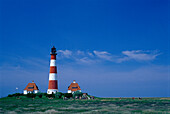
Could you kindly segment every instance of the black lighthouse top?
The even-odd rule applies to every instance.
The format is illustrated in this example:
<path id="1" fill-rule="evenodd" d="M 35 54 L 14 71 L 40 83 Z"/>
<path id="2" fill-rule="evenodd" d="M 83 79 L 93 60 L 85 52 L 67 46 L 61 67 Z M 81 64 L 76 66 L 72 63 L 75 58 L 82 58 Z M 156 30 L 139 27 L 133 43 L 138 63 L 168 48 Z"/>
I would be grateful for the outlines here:
<path id="1" fill-rule="evenodd" d="M 56 50 L 56 49 L 53 45 L 53 48 L 51 48 L 51 53 L 49 54 L 53 54 L 57 55 Z"/>

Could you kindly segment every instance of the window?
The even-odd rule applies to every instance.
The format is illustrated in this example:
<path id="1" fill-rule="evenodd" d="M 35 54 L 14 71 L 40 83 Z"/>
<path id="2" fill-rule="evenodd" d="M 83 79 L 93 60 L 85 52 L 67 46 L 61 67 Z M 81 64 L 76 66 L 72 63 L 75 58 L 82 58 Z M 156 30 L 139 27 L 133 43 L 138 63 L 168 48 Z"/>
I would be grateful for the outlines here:
<path id="1" fill-rule="evenodd" d="M 72 89 L 77 89 L 79 87 L 72 87 Z"/>
<path id="2" fill-rule="evenodd" d="M 28 87 L 28 89 L 33 89 L 35 87 Z"/>

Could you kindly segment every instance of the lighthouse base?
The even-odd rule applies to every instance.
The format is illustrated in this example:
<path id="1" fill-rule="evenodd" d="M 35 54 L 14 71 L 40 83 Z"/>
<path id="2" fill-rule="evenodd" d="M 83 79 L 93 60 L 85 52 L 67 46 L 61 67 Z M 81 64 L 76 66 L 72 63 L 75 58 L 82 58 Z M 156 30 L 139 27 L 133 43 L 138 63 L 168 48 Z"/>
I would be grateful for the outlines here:
<path id="1" fill-rule="evenodd" d="M 54 94 L 58 92 L 58 89 L 48 89 L 47 92 L 47 94 Z"/>

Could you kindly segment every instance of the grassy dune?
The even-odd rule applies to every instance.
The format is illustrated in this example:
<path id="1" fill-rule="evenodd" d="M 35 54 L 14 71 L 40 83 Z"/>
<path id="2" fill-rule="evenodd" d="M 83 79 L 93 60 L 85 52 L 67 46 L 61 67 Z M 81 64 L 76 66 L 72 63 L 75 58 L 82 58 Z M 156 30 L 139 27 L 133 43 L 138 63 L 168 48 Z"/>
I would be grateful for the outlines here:
<path id="1" fill-rule="evenodd" d="M 5 97 L 7 98 L 1 98 L 0 101 L 0 113 L 48 113 L 46 114 L 51 113 L 51 114 L 56 113 L 109 113 L 158 113 L 170 113 L 170 98 L 147 98 L 139 99 L 123 98 L 122 99 L 116 98 L 97 98 L 93 100 L 66 100 L 58 99 L 38 98 L 33 99 L 31 98 L 23 98 L 19 99 L 13 98 L 9 98 Z"/>

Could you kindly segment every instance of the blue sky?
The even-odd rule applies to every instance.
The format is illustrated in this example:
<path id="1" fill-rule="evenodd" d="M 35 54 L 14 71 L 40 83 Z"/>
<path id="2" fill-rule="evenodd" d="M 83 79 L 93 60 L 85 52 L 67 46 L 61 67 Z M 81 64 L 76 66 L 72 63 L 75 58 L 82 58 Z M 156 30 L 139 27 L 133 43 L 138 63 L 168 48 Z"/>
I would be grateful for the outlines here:
<path id="1" fill-rule="evenodd" d="M 1 0 L 0 29 L 0 97 L 16 92 L 15 88 L 18 87 L 18 92 L 22 92 L 26 85 L 33 80 L 36 82 L 41 92 L 46 92 L 48 85 L 48 79 L 50 55 L 50 48 L 54 45 L 58 51 L 57 63 L 58 69 L 59 87 L 59 91 L 66 92 L 69 85 L 75 79 L 79 84 L 83 92 L 86 92 L 92 95 L 103 97 L 166 97 L 170 96 L 170 81 L 169 66 L 170 62 L 169 29 L 169 12 L 170 10 L 168 0 L 99 0 L 87 0 L 83 1 L 77 0 L 65 0 L 61 1 L 53 0 L 49 1 L 39 0 Z"/>

